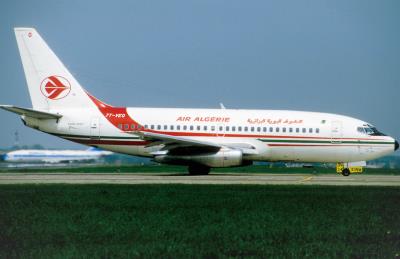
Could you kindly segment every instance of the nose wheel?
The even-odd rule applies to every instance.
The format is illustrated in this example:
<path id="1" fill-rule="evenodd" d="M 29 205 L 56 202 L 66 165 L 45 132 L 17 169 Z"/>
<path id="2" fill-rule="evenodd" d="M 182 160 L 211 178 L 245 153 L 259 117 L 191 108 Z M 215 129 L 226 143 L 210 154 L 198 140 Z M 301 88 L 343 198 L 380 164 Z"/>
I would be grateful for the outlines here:
<path id="1" fill-rule="evenodd" d="M 348 168 L 344 168 L 342 171 L 342 175 L 345 176 L 349 176 L 350 174 L 350 170 Z"/>
<path id="2" fill-rule="evenodd" d="M 363 171 L 363 166 L 366 166 L 366 162 L 364 161 L 361 161 L 357 162 L 350 162 L 342 163 L 344 162 L 338 163 L 336 165 L 336 171 L 338 174 L 342 174 L 344 176 L 348 176 L 351 174 L 361 174 Z"/>

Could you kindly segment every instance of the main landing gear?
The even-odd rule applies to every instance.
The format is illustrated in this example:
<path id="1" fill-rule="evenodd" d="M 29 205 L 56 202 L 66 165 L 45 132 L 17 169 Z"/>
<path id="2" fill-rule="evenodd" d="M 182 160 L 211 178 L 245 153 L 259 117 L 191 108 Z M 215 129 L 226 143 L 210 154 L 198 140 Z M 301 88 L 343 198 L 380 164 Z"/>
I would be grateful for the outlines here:
<path id="1" fill-rule="evenodd" d="M 208 175 L 210 171 L 210 167 L 199 165 L 193 165 L 188 167 L 188 171 L 190 175 Z"/>

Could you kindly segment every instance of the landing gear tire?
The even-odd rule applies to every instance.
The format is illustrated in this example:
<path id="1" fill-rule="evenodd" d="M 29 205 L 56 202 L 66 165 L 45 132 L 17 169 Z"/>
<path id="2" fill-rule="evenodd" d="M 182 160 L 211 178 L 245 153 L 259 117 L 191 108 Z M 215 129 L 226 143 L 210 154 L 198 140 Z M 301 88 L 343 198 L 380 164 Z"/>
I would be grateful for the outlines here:
<path id="1" fill-rule="evenodd" d="M 189 174 L 192 175 L 208 175 L 210 171 L 210 167 L 202 166 L 189 166 L 188 169 Z"/>
<path id="2" fill-rule="evenodd" d="M 350 174 L 350 170 L 347 168 L 346 168 L 342 170 L 342 175 L 345 176 L 349 176 Z"/>

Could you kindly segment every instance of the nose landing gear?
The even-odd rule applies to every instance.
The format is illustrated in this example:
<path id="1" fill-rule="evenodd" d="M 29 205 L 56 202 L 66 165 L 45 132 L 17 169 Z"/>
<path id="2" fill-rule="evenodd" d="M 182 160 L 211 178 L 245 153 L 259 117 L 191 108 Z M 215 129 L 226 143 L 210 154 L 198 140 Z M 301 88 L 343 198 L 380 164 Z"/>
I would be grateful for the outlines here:
<path id="1" fill-rule="evenodd" d="M 350 170 L 348 168 L 344 168 L 341 173 L 342 173 L 343 176 L 349 176 L 350 174 Z"/>
<path id="2" fill-rule="evenodd" d="M 348 176 L 351 174 L 359 174 L 363 172 L 363 166 L 367 165 L 365 161 L 361 161 L 359 162 L 355 162 L 341 163 L 337 163 L 336 166 L 336 172 L 343 175 L 344 176 Z"/>

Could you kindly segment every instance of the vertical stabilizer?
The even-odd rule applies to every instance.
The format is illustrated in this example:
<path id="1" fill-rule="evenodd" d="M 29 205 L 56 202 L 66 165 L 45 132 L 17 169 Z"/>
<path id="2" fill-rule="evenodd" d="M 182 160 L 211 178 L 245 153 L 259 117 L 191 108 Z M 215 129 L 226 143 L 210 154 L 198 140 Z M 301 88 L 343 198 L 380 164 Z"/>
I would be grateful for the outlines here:
<path id="1" fill-rule="evenodd" d="M 15 28 L 15 34 L 25 74 L 26 79 L 33 108 L 39 110 L 47 110 L 71 108 L 93 107 L 93 104 L 84 90 L 45 42 L 34 28 Z"/>

